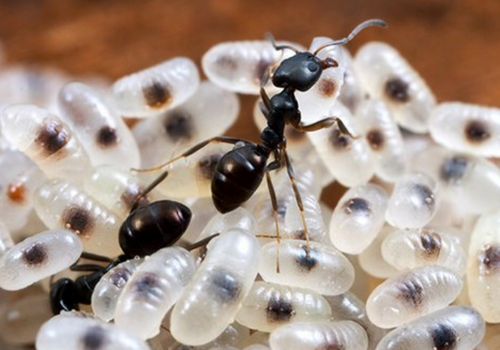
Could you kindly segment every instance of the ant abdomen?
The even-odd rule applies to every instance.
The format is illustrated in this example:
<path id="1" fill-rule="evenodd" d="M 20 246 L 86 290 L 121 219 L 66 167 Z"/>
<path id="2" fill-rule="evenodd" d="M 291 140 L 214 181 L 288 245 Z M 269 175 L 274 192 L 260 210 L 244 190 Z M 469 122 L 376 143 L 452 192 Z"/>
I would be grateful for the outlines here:
<path id="1" fill-rule="evenodd" d="M 212 196 L 214 204 L 218 211 L 222 213 L 227 213 L 237 208 L 249 199 L 257 189 L 261 183 L 263 178 L 269 154 L 260 146 L 253 144 L 247 144 L 229 152 L 223 156 L 217 165 L 212 182 Z"/>

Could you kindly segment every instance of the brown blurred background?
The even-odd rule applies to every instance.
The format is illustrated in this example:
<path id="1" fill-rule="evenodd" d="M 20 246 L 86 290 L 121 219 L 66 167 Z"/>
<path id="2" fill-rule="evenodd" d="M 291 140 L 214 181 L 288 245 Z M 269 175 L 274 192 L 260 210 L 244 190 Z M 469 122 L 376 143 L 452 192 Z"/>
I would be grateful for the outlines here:
<path id="1" fill-rule="evenodd" d="M 222 41 L 263 38 L 264 33 L 271 32 L 279 39 L 293 40 L 307 46 L 313 36 L 322 35 L 339 38 L 345 35 L 357 24 L 363 20 L 376 17 L 384 19 L 391 25 L 385 30 L 376 28 L 365 31 L 348 46 L 352 51 L 368 40 L 387 41 L 398 49 L 425 78 L 439 100 L 456 100 L 500 106 L 500 0 L 294 0 L 290 1 L 264 0 L 190 0 L 0 0 L 0 40 L 4 45 L 7 61 L 55 66 L 73 75 L 100 74 L 113 79 L 180 54 L 189 56 L 199 63 L 202 55 L 213 45 Z M 257 140 L 258 133 L 252 122 L 251 111 L 253 98 L 244 97 L 241 118 L 228 134 Z"/>

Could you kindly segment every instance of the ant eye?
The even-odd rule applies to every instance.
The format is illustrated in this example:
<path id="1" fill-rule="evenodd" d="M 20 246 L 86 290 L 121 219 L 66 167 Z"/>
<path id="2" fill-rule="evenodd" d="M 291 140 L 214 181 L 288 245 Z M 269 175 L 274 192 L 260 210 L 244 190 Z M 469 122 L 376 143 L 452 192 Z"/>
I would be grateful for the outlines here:
<path id="1" fill-rule="evenodd" d="M 318 69 L 319 68 L 318 65 L 312 62 L 311 61 L 308 65 L 308 69 L 312 72 L 316 72 Z"/>

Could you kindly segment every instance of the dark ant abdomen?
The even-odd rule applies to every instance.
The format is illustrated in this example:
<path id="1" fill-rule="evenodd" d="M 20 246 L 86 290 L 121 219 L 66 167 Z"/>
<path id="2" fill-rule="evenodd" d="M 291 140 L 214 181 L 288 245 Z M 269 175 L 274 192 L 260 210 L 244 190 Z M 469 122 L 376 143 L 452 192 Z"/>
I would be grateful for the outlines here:
<path id="1" fill-rule="evenodd" d="M 266 169 L 266 164 L 269 156 L 269 152 L 261 146 L 253 144 L 247 144 L 242 147 L 237 148 L 225 154 L 218 163 L 213 177 L 211 186 L 213 202 L 217 210 L 222 213 L 226 213 L 236 209 L 250 198 L 257 189 L 261 183 Z"/>
<path id="2" fill-rule="evenodd" d="M 125 254 L 130 257 L 139 256 L 141 257 L 150 255 L 162 248 L 173 245 L 185 232 L 190 222 L 192 215 L 191 210 L 183 204 L 174 201 L 166 200 L 162 200 L 145 205 L 132 212 L 122 225 L 119 232 L 119 244 Z"/>

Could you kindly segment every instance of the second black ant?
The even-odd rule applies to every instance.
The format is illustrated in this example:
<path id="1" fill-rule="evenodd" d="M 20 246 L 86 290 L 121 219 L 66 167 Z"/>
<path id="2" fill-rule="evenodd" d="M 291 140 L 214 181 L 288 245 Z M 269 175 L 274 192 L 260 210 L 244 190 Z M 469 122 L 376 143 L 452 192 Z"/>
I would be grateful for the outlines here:
<path id="1" fill-rule="evenodd" d="M 301 114 L 295 94 L 296 91 L 305 92 L 312 88 L 319 79 L 323 70 L 338 66 L 338 62 L 331 58 L 319 59 L 316 54 L 327 47 L 346 44 L 362 30 L 371 26 L 386 27 L 384 20 L 373 19 L 361 23 L 345 38 L 333 41 L 320 47 L 313 52 L 300 52 L 296 49 L 287 45 L 277 45 L 271 37 L 271 43 L 276 50 L 282 50 L 289 49 L 294 51 L 295 55 L 282 61 L 272 74 L 271 81 L 274 86 L 283 90 L 270 99 L 263 87 L 267 81 L 262 82 L 261 86 L 262 110 L 267 120 L 267 124 L 260 136 L 262 143 L 255 143 L 243 139 L 230 137 L 214 137 L 206 140 L 192 147 L 185 152 L 163 164 L 150 169 L 136 169 L 140 171 L 148 171 L 161 169 L 180 159 L 188 157 L 213 142 L 218 142 L 234 144 L 234 149 L 226 153 L 219 161 L 215 169 L 211 185 L 213 203 L 219 212 L 226 213 L 238 208 L 251 197 L 260 185 L 265 175 L 271 199 L 276 225 L 276 237 L 279 244 L 280 238 L 277 216 L 277 203 L 276 196 L 269 172 L 285 166 L 292 185 L 297 204 L 300 210 L 304 227 L 304 234 L 309 248 L 308 232 L 301 198 L 296 182 L 291 162 L 286 150 L 286 139 L 284 135 L 285 125 L 289 124 L 299 131 L 308 132 L 337 125 L 341 133 L 352 137 L 342 121 L 335 117 L 329 117 L 308 125 L 304 125 L 301 120 Z M 168 171 L 164 171 L 161 175 L 150 184 L 136 200 L 140 200 L 165 179 Z M 274 155 L 274 160 L 268 164 L 270 154 Z"/>

